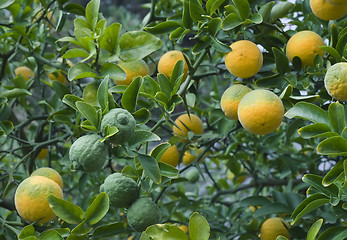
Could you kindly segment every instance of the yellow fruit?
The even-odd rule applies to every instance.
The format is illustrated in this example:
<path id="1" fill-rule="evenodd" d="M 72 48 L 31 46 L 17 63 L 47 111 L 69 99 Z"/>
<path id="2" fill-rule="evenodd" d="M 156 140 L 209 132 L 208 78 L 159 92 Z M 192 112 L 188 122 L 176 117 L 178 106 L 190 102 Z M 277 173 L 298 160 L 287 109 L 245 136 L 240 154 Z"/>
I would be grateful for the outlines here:
<path id="1" fill-rule="evenodd" d="M 246 94 L 241 100 L 239 105 L 238 112 L 239 120 L 242 126 L 248 131 L 255 134 L 264 135 L 272 132 L 277 129 L 280 125 L 282 121 L 284 114 L 284 108 L 281 99 L 277 95 L 272 92 L 268 90 L 262 89 L 257 89 Z"/>
<path id="2" fill-rule="evenodd" d="M 19 75 L 23 76 L 26 81 L 27 81 L 35 75 L 33 71 L 29 68 L 25 66 L 19 66 L 21 67 L 17 67 L 14 71 L 17 78 Z"/>
<path id="3" fill-rule="evenodd" d="M 130 84 L 133 80 L 135 78 L 139 76 L 143 76 L 142 77 L 150 74 L 149 69 L 145 61 L 141 59 L 138 60 L 130 62 L 126 62 L 120 61 L 118 64 L 126 74 L 126 79 L 122 80 L 114 80 L 115 84 L 120 85 L 130 85 Z"/>
<path id="4" fill-rule="evenodd" d="M 326 0 L 328 3 L 336 5 L 342 5 L 347 6 L 347 1 L 345 0 Z"/>
<path id="5" fill-rule="evenodd" d="M 221 101 L 221 107 L 223 111 L 227 117 L 233 120 L 238 120 L 237 111 L 239 103 L 244 95 L 251 91 L 251 89 L 241 84 L 235 84 L 226 89 L 222 96 Z"/>
<path id="6" fill-rule="evenodd" d="M 61 199 L 63 198 L 63 194 L 62 190 L 57 183 L 50 179 L 46 177 L 40 176 L 31 176 L 21 182 L 16 190 L 15 197 L 15 204 L 18 214 L 27 221 L 32 222 L 39 220 L 38 223 L 45 223 L 51 221 L 55 216 L 54 212 L 53 212 L 48 203 L 47 196 L 52 194 L 56 197 Z"/>
<path id="7" fill-rule="evenodd" d="M 310 0 L 310 5 L 311 9 L 315 16 L 323 20 L 329 21 L 330 20 L 335 20 L 339 19 L 343 17 L 347 14 L 347 6 L 345 5 L 338 5 L 332 4 L 325 0 Z"/>
<path id="8" fill-rule="evenodd" d="M 178 149 L 176 145 L 173 145 L 168 148 L 167 149 L 161 157 L 159 161 L 166 163 L 174 167 L 178 166 L 179 160 L 180 155 Z"/>
<path id="9" fill-rule="evenodd" d="M 325 45 L 322 38 L 316 33 L 311 31 L 305 30 L 306 31 L 301 31 L 293 35 L 289 40 L 287 44 L 286 51 L 287 56 L 291 62 L 295 56 L 299 57 L 303 66 L 314 66 L 314 60 L 317 55 L 324 56 L 324 50 L 320 49 L 319 46 L 323 46 Z"/>
<path id="10" fill-rule="evenodd" d="M 185 80 L 188 75 L 188 66 L 183 54 L 181 51 L 174 50 L 166 53 L 161 57 L 158 63 L 158 72 L 163 74 L 167 76 L 169 78 L 171 78 L 172 72 L 176 63 L 180 60 L 182 60 L 184 61 L 184 65 L 182 82 L 185 81 Z"/>
<path id="11" fill-rule="evenodd" d="M 175 135 L 182 136 L 186 138 L 187 138 L 189 130 L 199 135 L 202 134 L 204 130 L 203 128 L 203 124 L 200 118 L 197 116 L 193 114 L 182 114 L 184 115 L 180 115 L 175 121 L 175 124 L 179 127 L 173 126 L 173 131 Z"/>
<path id="12" fill-rule="evenodd" d="M 48 78 L 53 81 L 58 81 L 63 84 L 67 84 L 68 82 L 65 76 L 60 72 L 53 72 L 55 73 L 50 73 L 48 74 Z"/>
<path id="13" fill-rule="evenodd" d="M 181 225 L 177 228 L 180 228 L 184 233 L 188 233 L 189 227 L 186 225 Z"/>
<path id="14" fill-rule="evenodd" d="M 55 170 L 51 168 L 47 167 L 43 167 L 38 169 L 37 169 L 33 172 L 32 172 L 31 176 L 43 176 L 48 178 L 52 180 L 57 183 L 60 187 L 62 190 L 63 188 L 63 181 L 61 175 Z"/>
<path id="15" fill-rule="evenodd" d="M 188 165 L 192 163 L 203 151 L 202 148 L 200 148 L 192 147 L 184 152 L 184 154 L 182 158 L 182 162 L 184 165 Z M 203 157 L 198 161 L 202 163 Z"/>
<path id="16" fill-rule="evenodd" d="M 37 157 L 39 160 L 46 159 L 48 155 L 48 149 L 46 148 L 42 148 L 44 149 L 41 149 L 37 156 Z"/>
<path id="17" fill-rule="evenodd" d="M 328 69 L 326 74 L 324 80 L 325 87 L 329 94 L 329 95 L 338 100 L 342 101 L 346 101 L 347 99 L 347 62 L 341 62 L 333 65 Z"/>
<path id="18" fill-rule="evenodd" d="M 242 78 L 247 78 L 251 77 L 257 73 L 261 69 L 263 62 L 263 56 L 260 50 L 257 45 L 250 41 L 246 40 L 240 40 L 230 45 L 231 51 L 225 55 L 225 64 L 230 73 L 237 77 Z"/>
<path id="19" fill-rule="evenodd" d="M 270 218 L 265 221 L 262 225 L 261 228 L 260 239 L 263 240 L 276 240 L 277 236 L 283 236 L 289 239 L 290 237 L 288 230 L 290 226 L 289 225 L 288 223 L 284 222 L 282 218 L 274 217 L 275 218 Z"/>

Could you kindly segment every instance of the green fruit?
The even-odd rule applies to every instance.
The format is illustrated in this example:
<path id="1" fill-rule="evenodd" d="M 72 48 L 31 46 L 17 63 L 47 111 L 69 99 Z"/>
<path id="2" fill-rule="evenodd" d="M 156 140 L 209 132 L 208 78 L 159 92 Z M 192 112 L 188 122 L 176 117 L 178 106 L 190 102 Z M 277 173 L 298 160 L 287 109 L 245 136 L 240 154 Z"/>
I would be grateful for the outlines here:
<path id="1" fill-rule="evenodd" d="M 91 134 L 80 137 L 76 140 L 71 146 L 69 153 L 69 158 L 72 163 L 73 168 L 79 170 L 86 172 L 93 172 L 101 169 L 105 163 L 107 158 L 107 147 L 100 140 L 102 139 L 99 135 L 95 134 Z"/>
<path id="2" fill-rule="evenodd" d="M 194 168 L 190 170 L 186 173 L 185 177 L 190 181 L 188 182 L 194 183 L 198 181 L 199 177 L 199 171 L 195 168 Z"/>
<path id="3" fill-rule="evenodd" d="M 101 130 L 104 134 L 104 130 L 107 125 L 109 125 L 109 127 L 115 127 L 119 130 L 116 134 L 109 138 L 110 141 L 114 144 L 118 145 L 122 145 L 126 142 L 130 140 L 134 133 L 136 125 L 136 122 L 134 118 L 127 110 L 120 108 L 114 108 L 116 109 L 112 109 L 106 114 L 105 114 L 101 122 Z"/>
<path id="4" fill-rule="evenodd" d="M 104 182 L 100 187 L 100 192 L 105 192 L 109 196 L 112 206 L 119 208 L 128 208 L 131 204 L 133 202 L 138 198 L 139 190 L 136 181 L 131 178 L 123 176 L 121 173 L 113 173 L 106 178 Z"/>
<path id="5" fill-rule="evenodd" d="M 160 219 L 161 219 L 161 215 L 160 211 L 158 207 L 151 199 L 147 198 L 142 198 L 138 199 L 132 204 L 128 210 L 127 215 L 127 219 L 129 224 L 135 231 L 140 232 L 144 231 L 146 228 L 152 225 L 159 223 Z"/>

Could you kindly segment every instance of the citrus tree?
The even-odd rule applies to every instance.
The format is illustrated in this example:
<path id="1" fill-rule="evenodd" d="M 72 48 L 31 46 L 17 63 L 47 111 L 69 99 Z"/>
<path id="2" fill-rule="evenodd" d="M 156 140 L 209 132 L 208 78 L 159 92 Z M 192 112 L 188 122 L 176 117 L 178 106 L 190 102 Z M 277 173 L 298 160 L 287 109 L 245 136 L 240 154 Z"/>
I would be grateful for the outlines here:
<path id="1" fill-rule="evenodd" d="M 127 29 L 127 19 L 114 21 L 112 17 L 103 14 L 103 1 L 92 0 L 84 6 L 64 0 L 0 0 L 0 160 L 0 224 L 0 239 L 135 239 L 146 240 L 171 239 L 184 240 L 225 239 L 345 239 L 347 214 L 347 135 L 345 102 L 347 98 L 347 6 L 345 0 L 306 0 L 284 1 L 246 0 L 153 0 L 143 4 L 148 14 L 140 19 L 134 29 Z"/>

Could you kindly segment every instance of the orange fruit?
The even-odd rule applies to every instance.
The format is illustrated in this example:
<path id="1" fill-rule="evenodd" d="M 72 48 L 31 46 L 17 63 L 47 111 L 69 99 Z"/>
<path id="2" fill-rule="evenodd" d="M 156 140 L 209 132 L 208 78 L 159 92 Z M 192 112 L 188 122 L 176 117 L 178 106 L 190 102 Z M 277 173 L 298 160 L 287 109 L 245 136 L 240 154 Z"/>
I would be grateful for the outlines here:
<path id="1" fill-rule="evenodd" d="M 35 75 L 33 71 L 29 68 L 25 66 L 19 66 L 21 67 L 17 67 L 14 71 L 17 78 L 19 75 L 23 76 L 26 81 L 27 81 Z"/>
<path id="2" fill-rule="evenodd" d="M 144 60 L 140 59 L 139 60 L 128 62 L 119 61 L 118 65 L 126 74 L 126 79 L 122 80 L 114 80 L 115 84 L 120 85 L 130 85 L 130 84 L 133 80 L 135 78 L 139 76 L 143 76 L 142 77 L 150 74 L 149 69 L 147 64 Z"/>
<path id="3" fill-rule="evenodd" d="M 174 167 L 178 166 L 179 160 L 180 155 L 178 149 L 176 145 L 173 145 L 166 149 L 166 150 L 162 156 L 161 157 L 159 161 L 166 163 Z"/>
<path id="4" fill-rule="evenodd" d="M 202 134 L 204 130 L 203 128 L 203 124 L 200 118 L 197 116 L 193 114 L 182 114 L 175 120 L 175 124 L 179 127 L 173 126 L 173 131 L 175 135 L 185 137 L 183 138 L 187 138 L 189 130 L 199 135 Z"/>
<path id="5" fill-rule="evenodd" d="M 192 147 L 190 148 L 184 152 L 184 154 L 182 158 L 182 162 L 184 165 L 188 165 L 195 161 L 198 156 L 203 152 L 203 149 L 201 148 Z M 199 161 L 199 163 L 203 161 L 203 156 Z"/>
<path id="6" fill-rule="evenodd" d="M 311 9 L 315 16 L 321 19 L 326 21 L 333 20 L 337 20 L 343 17 L 347 14 L 347 5 L 338 5 L 332 4 L 325 0 L 310 0 L 310 5 Z"/>
<path id="7" fill-rule="evenodd" d="M 274 218 L 270 218 L 268 219 L 264 222 L 263 223 L 261 227 L 260 239 L 263 240 L 277 240 L 275 239 L 279 236 L 283 236 L 289 239 L 290 237 L 288 230 L 290 226 L 288 226 L 290 225 L 281 218 L 275 217 Z"/>
<path id="8" fill-rule="evenodd" d="M 67 78 L 60 72 L 51 72 L 53 73 L 48 73 L 48 78 L 53 81 L 58 81 L 63 84 L 67 84 L 68 82 Z"/>
<path id="9" fill-rule="evenodd" d="M 240 40 L 230 45 L 231 51 L 225 55 L 225 64 L 230 73 L 237 77 L 242 78 L 247 78 L 251 77 L 257 73 L 261 69 L 263 62 L 263 56 L 260 50 L 257 45 L 250 41 L 246 40 Z"/>
<path id="10" fill-rule="evenodd" d="M 32 172 L 31 176 L 43 176 L 48 178 L 52 180 L 57 183 L 60 187 L 62 190 L 63 188 L 63 181 L 61 175 L 54 169 L 47 167 L 37 168 L 34 172 Z"/>
<path id="11" fill-rule="evenodd" d="M 187 78 L 188 74 L 188 66 L 186 60 L 185 60 L 183 52 L 175 50 L 165 53 L 162 57 L 161 57 L 158 63 L 158 72 L 163 74 L 167 76 L 170 80 L 172 73 L 172 72 L 176 64 L 179 60 L 183 60 L 184 61 L 184 65 L 182 83 Z"/>

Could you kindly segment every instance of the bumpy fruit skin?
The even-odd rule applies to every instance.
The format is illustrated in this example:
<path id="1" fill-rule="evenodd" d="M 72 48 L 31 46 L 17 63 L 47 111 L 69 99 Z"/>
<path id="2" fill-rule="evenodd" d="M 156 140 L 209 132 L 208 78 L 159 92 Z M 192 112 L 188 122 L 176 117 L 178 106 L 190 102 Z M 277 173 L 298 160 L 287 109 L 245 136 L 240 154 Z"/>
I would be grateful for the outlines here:
<path id="1" fill-rule="evenodd" d="M 141 59 L 134 61 L 130 62 L 126 62 L 120 61 L 118 64 L 126 74 L 126 79 L 122 80 L 114 80 L 115 84 L 120 85 L 130 85 L 134 78 L 141 76 L 143 77 L 150 74 L 150 72 L 147 63 L 142 59 Z"/>
<path id="2" fill-rule="evenodd" d="M 128 210 L 127 215 L 127 219 L 129 224 L 135 231 L 140 232 L 144 231 L 147 227 L 151 226 L 151 225 L 159 223 L 161 216 L 160 210 L 158 207 L 151 199 L 147 198 L 141 198 L 139 199 L 138 199 L 132 204 Z"/>
<path id="3" fill-rule="evenodd" d="M 329 94 L 331 96 L 340 101 L 346 101 L 347 99 L 347 62 L 340 62 L 331 66 L 328 70 L 325 76 L 324 81 L 325 87 Z"/>
<path id="4" fill-rule="evenodd" d="M 178 165 L 179 161 L 179 157 L 180 155 L 178 149 L 176 145 L 173 145 L 166 149 L 166 150 L 162 156 L 161 157 L 159 161 L 166 163 L 174 167 L 176 167 Z"/>
<path id="5" fill-rule="evenodd" d="M 277 95 L 272 92 L 268 90 L 262 89 L 258 89 L 250 92 L 245 95 L 241 100 L 238 108 L 238 112 L 239 120 L 242 126 L 248 131 L 254 134 L 263 135 L 270 133 L 277 129 L 280 125 L 282 121 L 284 114 L 284 108 L 281 99 Z"/>
<path id="6" fill-rule="evenodd" d="M 27 81 L 31 78 L 34 77 L 34 72 L 29 68 L 25 66 L 19 66 L 21 67 L 17 67 L 14 71 L 17 78 L 19 75 L 23 76 L 26 81 Z"/>
<path id="7" fill-rule="evenodd" d="M 174 68 L 176 63 L 180 60 L 183 60 L 184 62 L 184 67 L 183 72 L 182 83 L 187 78 L 189 69 L 186 61 L 182 52 L 180 51 L 174 50 L 166 53 L 161 57 L 158 63 L 158 72 L 163 74 L 167 76 L 169 78 L 171 78 L 172 72 Z"/>
<path id="8" fill-rule="evenodd" d="M 345 5 L 338 5 L 332 4 L 325 0 L 310 0 L 310 5 L 311 9 L 315 16 L 321 19 L 326 21 L 333 20 L 337 20 L 343 17 L 347 14 L 347 6 Z"/>
<path id="9" fill-rule="evenodd" d="M 188 136 L 188 132 L 191 131 L 195 133 L 196 134 L 202 134 L 204 130 L 203 128 L 203 124 L 200 118 L 197 116 L 193 114 L 182 114 L 184 115 L 180 115 L 175 121 L 175 124 L 180 128 L 177 128 L 174 124 L 173 129 L 173 131 L 175 135 L 186 137 Z"/>
<path id="10" fill-rule="evenodd" d="M 43 176 L 48 178 L 52 180 L 57 183 L 60 187 L 62 190 L 63 188 L 63 181 L 61 175 L 54 169 L 47 167 L 37 168 L 34 172 L 32 172 L 31 176 Z"/>
<path id="11" fill-rule="evenodd" d="M 288 230 L 290 226 L 289 225 L 288 223 L 284 222 L 282 218 L 274 217 L 275 218 L 270 218 L 265 221 L 262 225 L 261 228 L 260 239 L 263 240 L 274 240 L 278 237 L 277 236 L 281 235 L 289 239 L 290 237 Z"/>
<path id="12" fill-rule="evenodd" d="M 322 38 L 316 33 L 312 31 L 305 30 L 298 32 L 292 36 L 289 40 L 287 44 L 286 50 L 286 54 L 290 61 L 292 62 L 295 56 L 299 57 L 303 66 L 314 66 L 314 60 L 317 55 L 324 56 L 324 50 L 320 49 L 319 46 L 323 46 L 325 45 Z"/>
<path id="13" fill-rule="evenodd" d="M 237 41 L 230 45 L 231 51 L 225 55 L 225 64 L 230 73 L 237 77 L 242 78 L 247 78 L 251 77 L 257 73 L 261 69 L 263 62 L 263 56 L 260 50 L 257 45 L 250 41 L 246 40 Z"/>
<path id="14" fill-rule="evenodd" d="M 69 157 L 74 169 L 81 170 L 85 172 L 92 172 L 97 171 L 101 169 L 105 163 L 107 158 L 107 148 L 104 143 L 100 142 L 102 138 L 96 134 L 91 134 L 80 137 L 76 140 L 71 146 L 69 153 Z"/>
<path id="15" fill-rule="evenodd" d="M 233 120 L 238 120 L 237 110 L 238 108 L 239 103 L 244 95 L 245 95 L 252 90 L 251 89 L 241 84 L 235 84 L 226 89 L 221 98 L 221 107 L 225 115 L 229 118 Z"/>
<path id="16" fill-rule="evenodd" d="M 139 190 L 136 181 L 131 178 L 124 176 L 120 173 L 113 173 L 106 178 L 104 182 L 100 187 L 100 192 L 105 192 L 109 196 L 112 206 L 119 208 L 127 208 L 138 198 Z"/>
<path id="17" fill-rule="evenodd" d="M 46 177 L 42 176 L 30 176 L 20 183 L 17 189 L 15 195 L 15 205 L 18 213 L 21 217 L 30 222 L 33 222 L 42 219 L 38 223 L 40 224 L 48 222 L 52 220 L 56 216 L 50 207 L 47 198 L 47 196 L 51 194 L 58 198 L 63 199 L 63 194 L 62 190 L 58 184 L 52 180 Z"/>
<path id="18" fill-rule="evenodd" d="M 119 131 L 114 135 L 108 139 L 112 142 L 112 143 L 118 145 L 122 145 L 127 142 L 131 139 L 134 133 L 136 125 L 136 122 L 134 118 L 127 110 L 120 108 L 116 108 L 111 110 L 106 114 L 104 116 L 101 123 L 101 130 L 103 133 L 105 128 L 108 124 L 110 128 L 111 127 L 117 127 Z"/>

